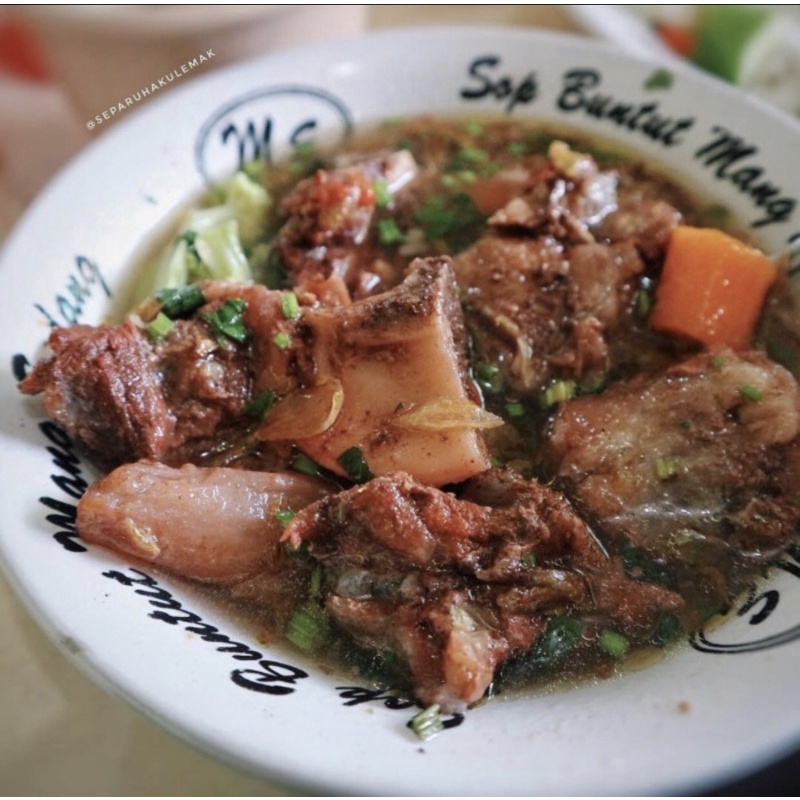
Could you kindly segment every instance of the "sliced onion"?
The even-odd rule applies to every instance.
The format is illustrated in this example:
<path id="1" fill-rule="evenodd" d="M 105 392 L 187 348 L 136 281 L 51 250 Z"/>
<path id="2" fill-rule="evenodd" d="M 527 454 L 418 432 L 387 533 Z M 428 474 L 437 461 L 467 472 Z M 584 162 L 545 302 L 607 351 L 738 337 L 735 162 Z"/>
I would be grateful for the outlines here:
<path id="1" fill-rule="evenodd" d="M 267 414 L 255 435 L 259 440 L 266 441 L 296 440 L 309 438 L 323 433 L 333 425 L 338 417 L 343 404 L 344 394 L 342 385 L 338 380 L 334 379 L 322 384 L 290 393 L 280 400 Z"/>
<path id="2" fill-rule="evenodd" d="M 420 431 L 439 431 L 460 428 L 485 429 L 498 427 L 504 424 L 502 418 L 467 400 L 442 397 L 398 413 L 392 420 L 393 425 L 406 429 Z"/>

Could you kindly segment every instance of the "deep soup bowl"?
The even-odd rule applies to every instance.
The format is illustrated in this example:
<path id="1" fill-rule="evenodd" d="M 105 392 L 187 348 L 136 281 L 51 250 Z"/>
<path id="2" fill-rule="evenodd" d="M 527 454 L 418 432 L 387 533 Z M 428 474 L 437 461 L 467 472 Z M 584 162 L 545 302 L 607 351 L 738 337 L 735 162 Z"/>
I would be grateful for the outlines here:
<path id="1" fill-rule="evenodd" d="M 39 402 L 19 396 L 16 383 L 38 356 L 52 326 L 101 322 L 115 308 L 133 263 L 181 205 L 253 158 L 278 159 L 300 140 L 336 143 L 383 119 L 424 114 L 526 118 L 608 142 L 654 164 L 701 199 L 728 207 L 744 232 L 769 253 L 789 251 L 800 234 L 800 130 L 796 122 L 703 75 L 630 58 L 589 40 L 507 29 L 434 28 L 389 32 L 284 52 L 208 74 L 185 87 L 172 89 L 102 134 L 44 190 L 9 238 L 2 253 L 2 460 L 0 554 L 10 580 L 36 620 L 70 659 L 104 686 L 182 738 L 249 772 L 292 787 L 334 794 L 572 795 L 696 793 L 777 759 L 800 744 L 800 684 L 795 673 L 800 653 L 800 565 L 787 554 L 758 593 L 744 599 L 724 620 L 676 645 L 656 663 L 612 677 L 495 700 L 448 719 L 438 736 L 422 743 L 407 727 L 413 708 L 389 693 L 359 686 L 352 676 L 334 675 L 286 649 L 259 641 L 251 629 L 195 586 L 81 541 L 75 530 L 76 502 L 96 474 L 62 430 L 44 418 Z"/>

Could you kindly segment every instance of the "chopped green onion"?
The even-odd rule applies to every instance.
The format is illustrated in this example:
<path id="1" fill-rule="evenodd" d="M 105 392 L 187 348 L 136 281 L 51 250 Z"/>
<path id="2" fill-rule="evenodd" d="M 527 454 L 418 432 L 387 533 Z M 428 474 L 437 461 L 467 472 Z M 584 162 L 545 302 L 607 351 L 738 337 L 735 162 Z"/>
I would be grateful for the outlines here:
<path id="1" fill-rule="evenodd" d="M 250 400 L 244 408 L 244 413 L 248 416 L 255 419 L 261 419 L 277 400 L 277 395 L 268 389 L 261 392 Z"/>
<path id="2" fill-rule="evenodd" d="M 576 393 L 583 395 L 600 393 L 607 385 L 606 377 L 600 376 L 593 379 L 589 379 L 579 385 L 576 390 Z"/>
<path id="3" fill-rule="evenodd" d="M 294 319 L 300 314 L 300 306 L 296 295 L 292 292 L 283 292 L 281 299 L 281 305 L 283 316 L 287 319 Z"/>
<path id="4" fill-rule="evenodd" d="M 544 408 L 550 408 L 560 403 L 570 400 L 575 396 L 577 388 L 575 381 L 569 380 L 559 380 L 552 384 L 542 393 L 541 400 Z"/>
<path id="5" fill-rule="evenodd" d="M 464 161 L 473 164 L 483 164 L 489 160 L 489 155 L 487 151 L 481 148 L 472 146 L 464 146 L 459 152 L 458 157 Z"/>
<path id="6" fill-rule="evenodd" d="M 537 561 L 536 554 L 532 551 L 527 553 L 521 558 L 521 562 L 524 566 L 528 568 L 532 568 L 536 566 Z"/>
<path id="7" fill-rule="evenodd" d="M 528 659 L 530 663 L 538 665 L 549 665 L 557 663 L 562 658 L 575 646 L 583 634 L 585 627 L 584 623 L 577 619 L 566 616 L 554 616 L 549 618 L 547 628 L 534 647 Z"/>
<path id="8" fill-rule="evenodd" d="M 321 468 L 314 460 L 302 453 L 298 453 L 294 458 L 292 462 L 293 468 L 299 472 L 313 476 L 319 476 L 321 473 Z"/>
<path id="9" fill-rule="evenodd" d="M 336 460 L 342 467 L 353 481 L 357 483 L 362 483 L 370 480 L 374 477 L 367 464 L 362 452 L 358 447 L 354 446 L 344 451 Z"/>
<path id="10" fill-rule="evenodd" d="M 653 635 L 649 641 L 656 646 L 663 647 L 677 639 L 683 632 L 682 626 L 678 617 L 672 614 L 666 614 L 660 621 Z"/>
<path id="11" fill-rule="evenodd" d="M 178 236 L 176 240 L 179 241 L 183 241 L 190 247 L 194 246 L 195 241 L 197 237 L 197 232 L 192 229 L 187 229 Z"/>
<path id="12" fill-rule="evenodd" d="M 309 597 L 317 599 L 321 596 L 323 573 L 321 565 L 317 563 L 315 564 L 310 577 L 308 593 Z"/>
<path id="13" fill-rule="evenodd" d="M 243 321 L 243 314 L 247 307 L 246 301 L 240 298 L 228 298 L 214 311 L 203 316 L 220 342 L 227 338 L 239 343 L 245 343 L 248 338 L 248 332 Z"/>
<path id="14" fill-rule="evenodd" d="M 747 400 L 754 402 L 757 402 L 763 400 L 763 392 L 756 387 L 749 384 L 745 384 L 738 387 L 738 394 Z"/>
<path id="15" fill-rule="evenodd" d="M 286 638 L 302 651 L 308 653 L 316 652 L 323 644 L 327 637 L 329 624 L 328 619 L 323 609 L 314 601 L 308 601 L 298 608 L 289 620 L 286 630 Z"/>
<path id="16" fill-rule="evenodd" d="M 373 182 L 372 187 L 375 195 L 376 205 L 379 208 L 385 208 L 389 206 L 391 202 L 391 194 L 389 190 L 387 182 L 384 180 L 380 179 Z"/>
<path id="17" fill-rule="evenodd" d="M 167 288 L 160 291 L 156 296 L 161 304 L 161 310 L 167 317 L 174 319 L 189 314 L 205 303 L 205 299 L 201 289 L 196 283 L 178 288 Z"/>
<path id="18" fill-rule="evenodd" d="M 711 364 L 712 368 L 716 369 L 720 369 L 724 366 L 726 362 L 724 357 L 720 356 L 714 356 L 711 360 Z"/>
<path id="19" fill-rule="evenodd" d="M 476 365 L 474 373 L 475 377 L 479 385 L 484 391 L 495 394 L 501 392 L 503 385 L 503 377 L 498 364 L 486 363 Z"/>
<path id="20" fill-rule="evenodd" d="M 166 315 L 160 311 L 155 318 L 147 325 L 147 333 L 153 341 L 160 341 L 175 327 L 175 323 Z"/>
<path id="21" fill-rule="evenodd" d="M 505 408 L 506 413 L 509 417 L 518 418 L 525 415 L 525 407 L 523 403 L 518 401 L 506 403 Z"/>
<path id="22" fill-rule="evenodd" d="M 482 124 L 476 120 L 471 119 L 465 121 L 464 125 L 464 129 L 467 134 L 474 137 L 478 137 L 483 133 L 484 129 Z"/>
<path id="23" fill-rule="evenodd" d="M 600 648 L 616 659 L 621 659 L 625 657 L 629 651 L 630 643 L 626 637 L 615 631 L 608 629 L 604 629 L 600 634 L 597 641 Z"/>
<path id="24" fill-rule="evenodd" d="M 286 509 L 288 510 L 279 510 L 275 512 L 275 516 L 278 521 L 282 526 L 286 526 L 296 516 L 296 512 Z"/>
<path id="25" fill-rule="evenodd" d="M 674 73 L 670 70 L 665 68 L 661 68 L 654 71 L 648 78 L 643 85 L 646 90 L 656 90 L 667 89 L 672 86 L 674 79 Z"/>
<path id="26" fill-rule="evenodd" d="M 453 190 L 457 189 L 461 187 L 461 182 L 459 178 L 455 175 L 449 174 L 444 174 L 441 179 L 441 185 L 446 188 Z"/>
<path id="27" fill-rule="evenodd" d="M 472 170 L 465 169 L 454 173 L 444 174 L 441 179 L 441 183 L 446 189 L 453 190 L 458 190 L 462 188 L 464 184 L 474 183 L 478 178 L 477 174 Z"/>
<path id="28" fill-rule="evenodd" d="M 717 203 L 712 203 L 703 210 L 703 217 L 709 226 L 723 227 L 730 219 L 731 215 L 730 209 L 725 205 Z"/>
<path id="29" fill-rule="evenodd" d="M 305 157 L 309 157 L 314 155 L 316 151 L 315 144 L 309 140 L 304 142 L 299 142 L 294 145 L 293 156 Z"/>
<path id="30" fill-rule="evenodd" d="M 287 554 L 292 557 L 297 559 L 306 560 L 311 558 L 308 547 L 308 543 L 304 541 L 296 548 L 292 546 L 291 542 L 287 541 L 283 543 Z M 281 514 L 285 512 L 277 512 Z"/>
<path id="31" fill-rule="evenodd" d="M 656 475 L 659 480 L 667 480 L 676 476 L 680 472 L 681 464 L 679 460 L 672 458 L 660 457 L 656 459 L 655 466 L 655 471 Z"/>
<path id="32" fill-rule="evenodd" d="M 429 241 L 436 241 L 457 235 L 473 229 L 483 222 L 483 217 L 475 206 L 469 195 L 462 192 L 450 198 L 434 194 L 428 196 L 417 210 L 415 214 L 417 221 L 421 224 L 425 238 Z"/>
<path id="33" fill-rule="evenodd" d="M 417 738 L 426 741 L 432 738 L 444 729 L 443 719 L 441 713 L 441 708 L 439 704 L 433 704 L 416 714 L 410 721 L 410 726 Z"/>
<path id="34" fill-rule="evenodd" d="M 284 350 L 288 348 L 291 342 L 291 339 L 288 333 L 284 332 L 278 332 L 273 338 L 273 342 L 279 349 Z"/>
<path id="35" fill-rule="evenodd" d="M 378 221 L 378 237 L 380 242 L 385 245 L 399 244 L 405 241 L 405 236 L 395 220 L 391 219 L 382 219 Z"/>
<path id="36" fill-rule="evenodd" d="M 280 257 L 277 250 L 271 249 L 268 254 L 264 265 L 262 279 L 267 288 L 276 290 L 285 288 L 289 282 L 287 270 Z"/>
<path id="37" fill-rule="evenodd" d="M 241 171 L 246 177 L 255 183 L 261 185 L 267 165 L 263 158 L 258 158 L 245 163 L 242 167 Z"/>
<path id="38" fill-rule="evenodd" d="M 652 292 L 645 288 L 640 288 L 636 294 L 635 303 L 636 312 L 639 318 L 643 319 L 647 318 L 654 305 L 654 298 Z"/>
<path id="39" fill-rule="evenodd" d="M 526 155 L 530 152 L 530 145 L 526 142 L 512 142 L 507 145 L 506 150 L 507 154 L 514 157 L 518 157 Z"/>
<path id="40" fill-rule="evenodd" d="M 289 164 L 289 171 L 291 175 L 298 177 L 305 174 L 311 174 L 323 165 L 322 159 L 317 154 L 315 146 L 313 142 L 301 142 L 296 144 Z"/>

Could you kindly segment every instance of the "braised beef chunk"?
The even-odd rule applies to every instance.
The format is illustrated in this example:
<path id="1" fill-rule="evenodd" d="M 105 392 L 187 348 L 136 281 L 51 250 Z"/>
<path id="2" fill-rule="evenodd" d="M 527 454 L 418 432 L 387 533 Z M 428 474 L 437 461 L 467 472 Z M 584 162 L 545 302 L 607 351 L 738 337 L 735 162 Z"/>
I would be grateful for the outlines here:
<path id="1" fill-rule="evenodd" d="M 795 448 L 800 425 L 800 394 L 793 376 L 759 352 L 740 353 L 724 350 L 696 355 L 654 376 L 639 376 L 614 385 L 600 395 L 581 397 L 563 405 L 555 418 L 546 446 L 560 484 L 602 533 L 667 562 L 713 569 L 724 585 L 725 563 L 741 559 L 766 563 L 788 545 L 800 522 L 800 494 L 795 483 L 783 479 L 788 468 L 795 475 Z"/>
<path id="2" fill-rule="evenodd" d="M 104 469 L 145 458 L 176 464 L 199 459 L 206 451 L 218 449 L 227 441 L 235 441 L 252 421 L 244 411 L 254 396 L 265 389 L 284 390 L 289 380 L 284 362 L 286 357 L 272 342 L 273 336 L 287 324 L 280 312 L 280 294 L 257 286 L 211 283 L 204 287 L 205 302 L 190 319 L 176 319 L 174 326 L 162 339 L 153 339 L 142 322 L 131 319 L 118 326 L 80 326 L 52 331 L 49 342 L 53 354 L 39 362 L 19 387 L 26 394 L 43 393 L 46 412 Z M 230 300 L 243 301 L 246 306 L 243 317 L 244 342 L 229 338 L 208 320 Z"/>
<path id="3" fill-rule="evenodd" d="M 274 256 L 288 273 L 291 284 L 299 290 L 312 292 L 327 303 L 346 302 L 351 296 L 358 297 L 389 288 L 375 263 L 377 255 L 367 238 L 379 198 L 375 195 L 378 183 L 390 198 L 413 179 L 416 173 L 416 165 L 410 153 L 400 150 L 345 164 L 329 170 L 319 170 L 312 176 L 301 181 L 283 201 L 281 210 L 286 219 L 274 243 Z"/>
<path id="4" fill-rule="evenodd" d="M 583 386 L 600 384 L 610 376 L 646 366 L 658 356 L 657 338 L 643 324 L 637 305 L 644 278 L 653 278 L 652 264 L 660 264 L 672 231 L 682 215 L 666 201 L 649 199 L 627 189 L 618 193 L 616 174 L 600 171 L 592 158 L 553 144 L 549 161 L 530 173 L 527 182 L 488 221 L 499 233 L 482 238 L 455 258 L 457 277 L 464 290 L 464 309 L 478 361 L 499 366 L 507 389 L 520 395 L 535 396 L 554 381 L 569 380 Z"/>
<path id="5" fill-rule="evenodd" d="M 323 566 L 325 607 L 335 622 L 365 648 L 398 652 L 407 663 L 418 698 L 454 711 L 480 699 L 492 682 L 496 668 L 511 655 L 523 653 L 536 643 L 553 615 L 591 616 L 626 635 L 642 637 L 656 626 L 663 613 L 679 610 L 682 599 L 666 589 L 627 578 L 619 562 L 610 558 L 562 496 L 535 481 L 526 481 L 509 472 L 491 471 L 466 483 L 464 498 L 418 483 L 403 473 L 374 479 L 365 485 L 325 498 L 300 512 L 289 525 L 284 536 L 296 549 L 305 543 L 311 556 Z"/>
<path id="6" fill-rule="evenodd" d="M 20 384 L 20 390 L 27 394 L 43 394 L 44 412 L 88 451 L 99 465 L 107 468 L 138 458 L 161 458 L 170 446 L 177 422 L 162 393 L 152 345 L 139 327 L 129 322 L 117 327 L 105 326 L 100 327 L 78 326 L 55 329 L 48 339 L 53 356 L 37 363 L 31 372 Z"/>
<path id="7" fill-rule="evenodd" d="M 608 341 L 631 334 L 636 321 L 633 306 L 644 265 L 635 248 L 627 243 L 608 245 L 593 243 L 568 246 L 552 238 L 486 237 L 454 259 L 458 281 L 466 288 L 463 298 L 466 319 L 478 362 L 500 366 L 507 388 L 520 394 L 535 396 L 556 379 L 573 379 L 585 385 L 605 379 L 612 366 L 612 351 Z"/>
<path id="8" fill-rule="evenodd" d="M 590 229 L 617 208 L 617 175 L 610 171 L 601 171 L 590 155 L 573 151 L 564 142 L 556 141 L 549 148 L 549 160 L 531 172 L 520 193 L 513 197 L 489 218 L 490 224 L 502 228 L 522 228 L 538 234 L 573 242 L 594 241 Z"/>
<path id="9" fill-rule="evenodd" d="M 623 197 L 619 208 L 609 213 L 593 227 L 593 233 L 597 241 L 607 241 L 612 243 L 631 242 L 646 260 L 657 261 L 662 258 L 672 232 L 682 219 L 681 213 L 669 203 L 662 200 L 641 197 L 637 194 L 628 193 Z"/>
<path id="10" fill-rule="evenodd" d="M 132 319 L 118 327 L 82 328 L 55 331 L 51 339 L 53 355 L 38 364 L 19 388 L 27 394 L 45 393 L 46 409 L 104 469 L 148 457 L 168 464 L 207 463 L 213 454 L 220 466 L 232 459 L 251 468 L 281 468 L 294 445 L 324 468 L 348 477 L 339 457 L 353 447 L 361 449 L 375 475 L 401 469 L 435 485 L 461 481 L 486 469 L 491 464 L 479 428 L 502 422 L 481 410 L 477 391 L 468 376 L 466 335 L 451 263 L 447 258 L 415 259 L 404 282 L 387 292 L 334 308 L 302 307 L 288 317 L 283 310 L 284 293 L 259 286 L 211 282 L 203 285 L 204 303 L 188 319 L 179 319 L 163 338 L 152 339 L 145 325 Z M 241 336 L 219 323 L 232 302 L 241 306 Z M 267 392 L 273 405 L 261 415 L 251 414 L 252 404 Z M 446 418 L 456 414 L 475 418 L 454 425 Z M 438 415 L 446 420 L 431 424 L 425 418 Z M 289 421 L 286 408 L 296 409 Z"/>

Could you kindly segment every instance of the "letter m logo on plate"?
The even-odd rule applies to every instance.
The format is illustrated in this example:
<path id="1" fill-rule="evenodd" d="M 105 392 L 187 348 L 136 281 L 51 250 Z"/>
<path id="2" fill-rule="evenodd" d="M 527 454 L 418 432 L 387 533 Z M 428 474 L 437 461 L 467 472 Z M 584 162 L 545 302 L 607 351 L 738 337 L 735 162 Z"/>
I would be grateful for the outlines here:
<path id="1" fill-rule="evenodd" d="M 335 147 L 346 139 L 352 131 L 353 125 L 350 112 L 340 100 L 323 90 L 302 86 L 284 86 L 260 89 L 233 99 L 211 115 L 198 132 L 195 144 L 195 163 L 205 182 L 211 184 L 231 174 L 249 162 L 261 160 L 269 164 L 286 158 L 294 147 L 302 144 Z"/>

